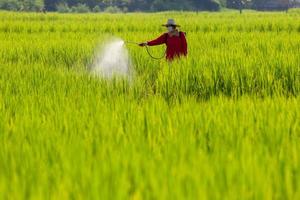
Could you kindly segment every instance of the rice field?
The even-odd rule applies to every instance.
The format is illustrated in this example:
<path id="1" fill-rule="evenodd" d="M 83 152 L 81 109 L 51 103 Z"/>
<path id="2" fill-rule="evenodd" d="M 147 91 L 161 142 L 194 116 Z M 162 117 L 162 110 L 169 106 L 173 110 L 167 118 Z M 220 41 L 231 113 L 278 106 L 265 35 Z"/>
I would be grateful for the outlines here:
<path id="1" fill-rule="evenodd" d="M 300 199 L 300 10 L 292 10 L 288 13 L 278 12 L 259 12 L 247 11 L 241 15 L 236 12 L 205 13 L 177 12 L 112 14 L 48 14 L 0 12 L 0 199 L 199 199 Z M 110 37 L 117 37 L 127 41 L 142 42 L 155 38 L 165 30 L 161 25 L 169 18 L 175 18 L 187 35 L 189 54 L 187 58 L 170 63 L 151 59 L 144 48 L 128 44 L 127 48 L 131 57 L 134 74 L 130 80 L 116 77 L 109 80 L 91 74 L 91 66 L 98 48 Z M 150 48 L 151 54 L 159 56 L 164 52 L 164 46 Z"/>

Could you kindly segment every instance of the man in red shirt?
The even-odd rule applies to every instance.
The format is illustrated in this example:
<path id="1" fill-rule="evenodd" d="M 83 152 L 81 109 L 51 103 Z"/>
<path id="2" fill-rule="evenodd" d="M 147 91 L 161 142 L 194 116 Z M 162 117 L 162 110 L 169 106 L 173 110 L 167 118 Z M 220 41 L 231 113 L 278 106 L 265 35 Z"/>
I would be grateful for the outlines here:
<path id="1" fill-rule="evenodd" d="M 166 59 L 171 62 L 174 58 L 178 58 L 182 56 L 187 56 L 187 43 L 186 39 L 185 34 L 184 32 L 178 31 L 177 27 L 181 26 L 177 25 L 173 19 L 169 19 L 167 23 L 168 24 L 162 25 L 167 27 L 168 32 L 161 35 L 161 36 L 154 40 L 146 42 L 140 43 L 139 45 L 143 47 L 144 46 L 153 46 L 157 45 L 166 44 L 167 48 L 166 53 Z"/>

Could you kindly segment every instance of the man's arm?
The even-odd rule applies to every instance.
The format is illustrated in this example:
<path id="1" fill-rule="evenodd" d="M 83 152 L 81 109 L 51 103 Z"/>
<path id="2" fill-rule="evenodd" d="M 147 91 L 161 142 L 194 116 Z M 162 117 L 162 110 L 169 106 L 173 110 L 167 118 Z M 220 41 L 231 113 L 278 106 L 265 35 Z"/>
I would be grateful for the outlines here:
<path id="1" fill-rule="evenodd" d="M 161 36 L 154 40 L 150 41 L 147 42 L 147 45 L 151 46 L 160 45 L 166 43 L 166 37 L 167 39 L 166 34 L 168 33 L 165 33 L 161 35 Z"/>

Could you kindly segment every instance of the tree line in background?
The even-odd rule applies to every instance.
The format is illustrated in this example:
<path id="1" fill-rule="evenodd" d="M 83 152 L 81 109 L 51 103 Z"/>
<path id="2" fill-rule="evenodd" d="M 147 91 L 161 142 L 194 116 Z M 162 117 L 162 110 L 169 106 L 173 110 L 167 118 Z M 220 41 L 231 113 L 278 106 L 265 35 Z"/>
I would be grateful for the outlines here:
<path id="1" fill-rule="evenodd" d="M 267 10 L 287 10 L 288 8 L 296 6 L 299 2 L 300 0 L 228 0 L 227 3 L 227 7 L 230 8 L 241 9 L 239 10 L 246 9 Z"/>
<path id="2" fill-rule="evenodd" d="M 152 11 L 175 10 L 208 10 L 215 11 L 219 10 L 221 6 L 221 2 L 225 2 L 227 0 L 184 0 L 186 1 L 178 0 L 0 0 L 0 9 L 13 10 L 36 11 L 43 9 L 47 11 L 74 12 L 87 12 L 91 11 L 98 12 L 104 11 L 113 12 Z"/>
<path id="3" fill-rule="evenodd" d="M 90 12 L 123 12 L 146 11 L 182 10 L 200 11 L 199 10 L 217 11 L 224 7 L 232 8 L 241 10 L 245 8 L 251 9 L 268 8 L 268 6 L 272 8 L 283 8 L 287 7 L 294 1 L 299 1 L 297 0 L 183 0 L 113 0 L 0 0 L 0 9 L 19 11 L 42 11 L 75 12 L 81 13 Z"/>

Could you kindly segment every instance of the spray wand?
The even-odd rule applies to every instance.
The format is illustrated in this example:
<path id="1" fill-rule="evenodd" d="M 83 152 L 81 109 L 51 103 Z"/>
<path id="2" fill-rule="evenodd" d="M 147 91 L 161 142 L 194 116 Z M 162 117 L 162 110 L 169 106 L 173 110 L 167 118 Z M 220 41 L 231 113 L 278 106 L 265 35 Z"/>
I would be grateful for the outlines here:
<path id="1" fill-rule="evenodd" d="M 134 44 L 139 45 L 139 43 L 130 41 L 124 41 L 124 43 L 129 44 Z"/>
<path id="2" fill-rule="evenodd" d="M 153 59 L 159 60 L 164 58 L 166 53 L 166 50 L 164 53 L 161 57 L 156 57 L 151 54 L 149 50 L 149 46 L 147 45 L 145 45 L 146 50 L 149 56 Z M 140 44 L 135 42 L 129 41 L 124 41 L 125 44 L 133 44 L 138 45 Z"/>

